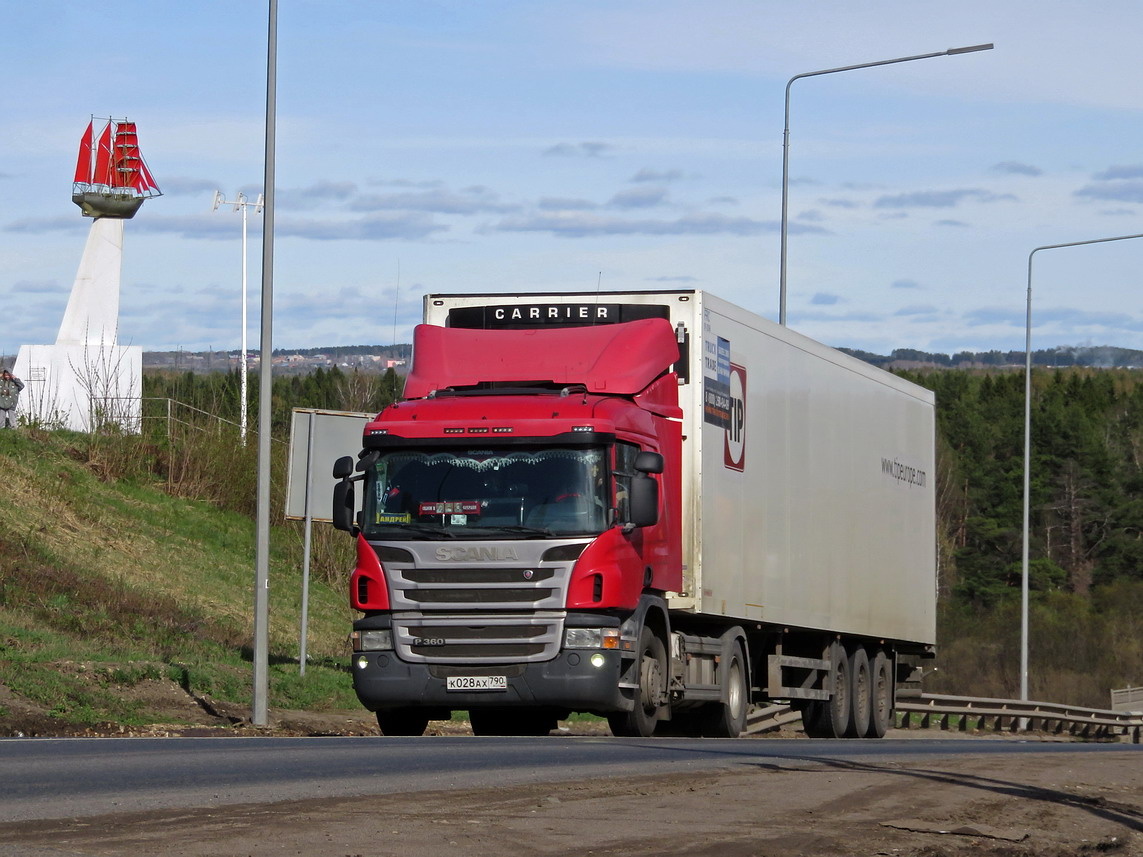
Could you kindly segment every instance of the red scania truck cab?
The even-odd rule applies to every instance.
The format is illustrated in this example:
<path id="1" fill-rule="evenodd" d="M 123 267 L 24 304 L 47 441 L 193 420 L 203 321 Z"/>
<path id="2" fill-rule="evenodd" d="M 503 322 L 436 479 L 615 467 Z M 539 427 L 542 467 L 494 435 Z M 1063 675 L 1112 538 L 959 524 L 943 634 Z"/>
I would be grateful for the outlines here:
<path id="1" fill-rule="evenodd" d="M 365 430 L 358 566 L 351 580 L 352 605 L 367 615 L 355 625 L 357 693 L 388 733 L 424 731 L 423 721 L 456 708 L 470 708 L 478 732 L 548 732 L 568 710 L 633 713 L 635 698 L 637 627 L 681 582 L 680 529 L 673 517 L 679 507 L 680 412 L 672 366 L 680 357 L 674 331 L 665 319 L 646 319 L 627 324 L 553 331 L 464 331 L 422 325 L 416 329 L 414 366 L 402 402 L 385 409 Z"/>

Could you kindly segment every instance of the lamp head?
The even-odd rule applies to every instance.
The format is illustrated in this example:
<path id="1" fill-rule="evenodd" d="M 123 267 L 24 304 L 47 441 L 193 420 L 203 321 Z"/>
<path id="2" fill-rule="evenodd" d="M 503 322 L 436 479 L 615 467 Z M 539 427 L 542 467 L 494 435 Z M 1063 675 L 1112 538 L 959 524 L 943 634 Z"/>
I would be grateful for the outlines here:
<path id="1" fill-rule="evenodd" d="M 983 44 L 950 49 L 945 53 L 948 55 L 954 55 L 982 51 L 993 50 L 995 46 L 991 43 Z"/>

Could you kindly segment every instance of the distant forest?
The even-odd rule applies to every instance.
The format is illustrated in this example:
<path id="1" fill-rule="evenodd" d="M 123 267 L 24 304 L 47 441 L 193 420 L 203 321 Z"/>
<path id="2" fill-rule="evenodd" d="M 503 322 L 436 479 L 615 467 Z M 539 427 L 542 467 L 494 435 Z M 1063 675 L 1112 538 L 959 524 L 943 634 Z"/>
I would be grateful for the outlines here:
<path id="1" fill-rule="evenodd" d="M 972 368 L 1018 366 L 1025 366 L 1025 352 L 992 350 L 985 352 L 962 351 L 951 355 L 910 349 L 895 349 L 888 355 L 880 355 L 855 349 L 839 348 L 844 352 L 882 368 L 907 368 L 911 365 L 928 366 L 943 368 Z M 1143 367 L 1143 351 L 1110 346 L 1063 346 L 1058 348 L 1032 351 L 1032 362 L 1035 367 L 1063 367 L 1126 368 Z"/>
<path id="2" fill-rule="evenodd" d="M 1126 369 L 1070 368 L 1034 372 L 1031 423 L 1029 577 L 1030 591 L 1030 697 L 1106 708 L 1109 689 L 1143 684 L 1143 373 Z M 943 371 L 931 369 L 898 373 L 935 391 L 937 403 L 939 670 L 926 684 L 931 691 L 1015 697 L 1019 688 L 1020 612 L 1024 454 L 1024 371 L 1005 370 Z"/>
<path id="3" fill-rule="evenodd" d="M 895 349 L 888 355 L 841 347 L 837 349 L 880 368 L 899 369 L 922 367 L 953 368 L 979 368 L 1022 367 L 1026 361 L 1023 350 L 962 351 L 950 354 L 905 348 Z M 1111 346 L 1061 346 L 1054 348 L 1033 351 L 1033 366 L 1040 367 L 1143 368 L 1143 351 Z M 272 353 L 276 357 L 295 355 L 311 358 L 321 355 L 337 362 L 369 355 L 409 359 L 413 347 L 407 343 L 391 345 L 369 345 L 331 346 L 293 349 L 275 348 Z M 224 370 L 226 351 L 196 351 L 144 352 L 144 366 L 177 365 L 190 356 L 201 358 L 218 371 Z"/>
<path id="4" fill-rule="evenodd" d="M 1030 579 L 1033 590 L 1066 590 L 1086 597 L 1093 587 L 1123 578 L 1143 581 L 1143 376 L 1134 371 L 1073 368 L 1034 373 L 1031 422 Z M 936 392 L 938 437 L 938 514 L 941 531 L 940 580 L 942 591 L 963 600 L 990 605 L 1020 585 L 1021 566 L 1023 483 L 1024 372 L 908 371 L 899 374 Z"/>

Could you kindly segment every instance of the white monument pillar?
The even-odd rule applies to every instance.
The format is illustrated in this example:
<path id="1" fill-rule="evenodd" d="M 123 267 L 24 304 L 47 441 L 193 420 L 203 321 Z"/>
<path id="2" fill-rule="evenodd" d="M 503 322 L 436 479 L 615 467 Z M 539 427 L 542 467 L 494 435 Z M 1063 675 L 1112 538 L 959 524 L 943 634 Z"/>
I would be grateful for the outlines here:
<path id="1" fill-rule="evenodd" d="M 117 344 L 120 284 L 125 220 L 133 217 L 145 199 L 161 194 L 140 154 L 135 123 L 106 120 L 97 133 L 94 116 L 81 141 L 71 199 L 93 220 L 55 345 L 22 345 L 12 372 L 26 384 L 19 403 L 21 417 L 47 428 L 65 428 L 87 432 L 113 425 L 125 431 L 139 432 L 141 416 L 142 348 Z"/>
<path id="2" fill-rule="evenodd" d="M 86 433 L 112 424 L 126 431 L 140 431 L 142 380 L 142 348 L 117 344 L 117 330 L 124 227 L 123 219 L 102 217 L 93 220 L 55 345 L 21 345 L 13 372 L 26 383 L 19 405 L 21 415 L 46 428 L 66 428 Z"/>

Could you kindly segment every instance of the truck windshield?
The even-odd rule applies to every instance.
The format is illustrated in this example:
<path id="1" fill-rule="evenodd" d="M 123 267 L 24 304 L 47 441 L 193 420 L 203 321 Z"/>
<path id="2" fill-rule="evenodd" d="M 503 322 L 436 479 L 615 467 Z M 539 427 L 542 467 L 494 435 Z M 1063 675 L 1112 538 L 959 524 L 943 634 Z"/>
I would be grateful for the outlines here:
<path id="1" fill-rule="evenodd" d="M 436 451 L 402 449 L 382 453 L 373 467 L 366 470 L 363 511 L 365 537 L 419 539 L 444 537 L 463 538 L 531 538 L 561 535 L 598 534 L 608 526 L 611 488 L 605 448 L 556 448 L 524 449 L 516 447 L 510 450 L 476 449 Z"/>

